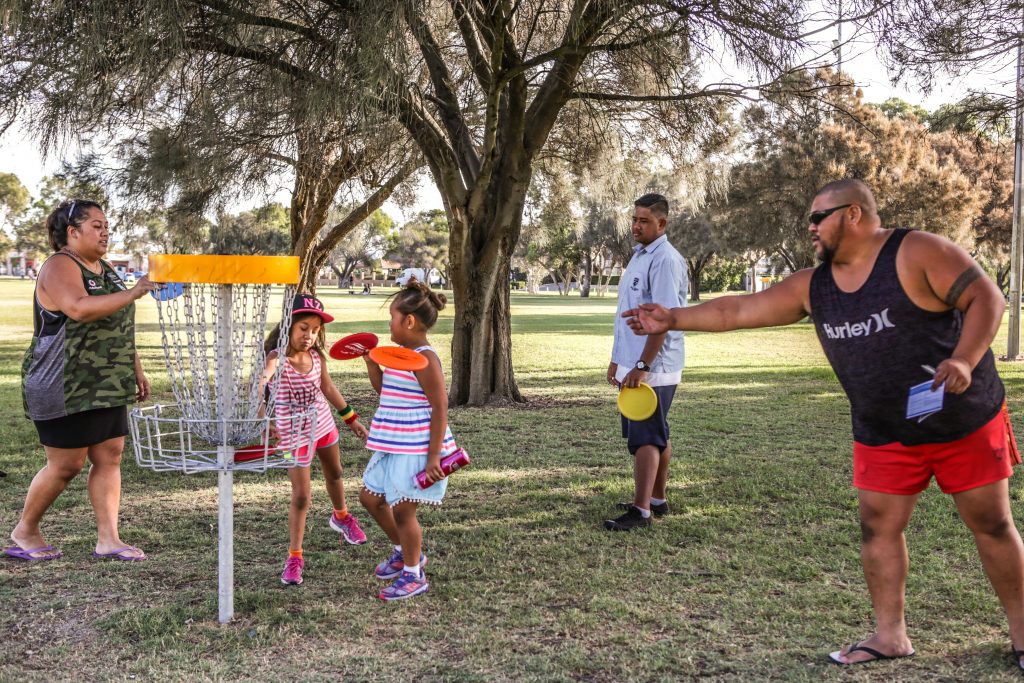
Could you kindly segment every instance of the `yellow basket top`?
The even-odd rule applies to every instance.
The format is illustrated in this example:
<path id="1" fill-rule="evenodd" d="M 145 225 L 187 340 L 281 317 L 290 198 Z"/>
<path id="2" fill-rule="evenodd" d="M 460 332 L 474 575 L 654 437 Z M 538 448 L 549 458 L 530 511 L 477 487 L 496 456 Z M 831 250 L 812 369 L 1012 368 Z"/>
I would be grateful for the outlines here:
<path id="1" fill-rule="evenodd" d="M 297 284 L 299 280 L 299 258 L 295 256 L 196 255 L 162 255 L 149 255 L 149 278 L 155 282 L 170 282 L 224 284 Z"/>

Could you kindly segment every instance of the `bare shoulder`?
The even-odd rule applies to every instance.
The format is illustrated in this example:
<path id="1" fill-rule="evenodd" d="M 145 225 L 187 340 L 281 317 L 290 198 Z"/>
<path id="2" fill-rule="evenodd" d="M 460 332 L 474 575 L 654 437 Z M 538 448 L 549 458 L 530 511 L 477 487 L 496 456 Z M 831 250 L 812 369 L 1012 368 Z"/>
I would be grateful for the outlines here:
<path id="1" fill-rule="evenodd" d="M 50 310 L 63 310 L 72 300 L 86 295 L 80 268 L 75 260 L 69 256 L 54 255 L 47 259 L 40 269 L 37 279 L 37 290 L 40 304 Z"/>
<path id="2" fill-rule="evenodd" d="M 423 379 L 439 379 L 443 384 L 444 378 L 444 372 L 441 363 L 440 358 L 432 348 L 425 348 L 418 352 L 427 358 L 428 364 L 424 369 L 415 372 L 417 377 Z"/>
<path id="3" fill-rule="evenodd" d="M 982 270 L 966 250 L 944 237 L 923 231 L 912 231 L 906 237 L 897 257 L 897 272 L 902 286 L 909 297 L 916 305 L 927 310 L 942 311 L 954 306 L 965 289 L 977 280 L 987 281 Z"/>
<path id="4" fill-rule="evenodd" d="M 45 261 L 39 269 L 38 278 L 39 282 L 44 284 L 47 280 L 54 281 L 60 281 L 71 278 L 77 280 L 81 279 L 79 266 L 72 256 L 61 254 L 54 254 Z"/>
<path id="5" fill-rule="evenodd" d="M 945 237 L 932 233 L 920 230 L 912 230 L 905 236 L 900 255 L 904 261 L 911 261 L 919 263 L 933 265 L 937 259 L 939 263 L 948 263 L 952 265 L 959 265 L 972 260 L 968 253 L 958 245 Z"/>
<path id="6" fill-rule="evenodd" d="M 427 358 L 430 365 L 435 366 L 440 369 L 441 367 L 441 363 L 440 358 L 434 349 L 432 347 L 423 349 L 419 353 L 423 355 Z"/>

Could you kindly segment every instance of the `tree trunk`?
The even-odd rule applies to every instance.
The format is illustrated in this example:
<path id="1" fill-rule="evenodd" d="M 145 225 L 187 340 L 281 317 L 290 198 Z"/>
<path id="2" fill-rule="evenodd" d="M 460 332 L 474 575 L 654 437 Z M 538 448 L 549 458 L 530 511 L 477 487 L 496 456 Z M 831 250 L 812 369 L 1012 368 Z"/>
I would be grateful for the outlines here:
<path id="1" fill-rule="evenodd" d="M 1010 263 L 1003 267 L 997 267 L 996 272 L 996 283 L 1005 296 L 1009 296 L 1009 284 L 1010 286 L 1009 278 L 1011 267 Z"/>
<path id="2" fill-rule="evenodd" d="M 593 255 L 588 249 L 584 255 L 584 260 L 580 280 L 580 294 L 581 298 L 589 298 L 590 293 L 593 264 Z"/>
<path id="3" fill-rule="evenodd" d="M 564 296 L 568 296 L 570 293 L 572 278 L 572 271 L 568 269 L 561 272 L 560 295 Z"/>
<path id="4" fill-rule="evenodd" d="M 334 273 L 336 277 L 337 281 L 337 286 L 339 289 L 343 287 L 344 277 L 342 270 L 338 268 L 334 262 L 330 262 L 328 265 Z"/>
<path id="5" fill-rule="evenodd" d="M 695 302 L 700 301 L 700 296 L 701 274 L 713 256 L 713 253 L 697 257 L 693 257 L 685 259 L 687 264 L 690 294 L 690 300 Z"/>
<path id="6" fill-rule="evenodd" d="M 348 282 L 348 286 L 351 286 L 351 279 L 356 267 L 361 262 L 357 259 L 351 259 L 346 261 L 342 275 L 342 281 Z"/>
<path id="7" fill-rule="evenodd" d="M 452 343 L 452 375 L 449 397 L 450 405 L 483 405 L 493 401 L 525 402 L 514 378 L 511 353 L 510 288 L 511 258 L 519 237 L 522 212 L 529 180 L 528 169 L 519 182 L 495 182 L 475 217 L 469 217 L 463 207 L 448 206 L 449 223 L 463 222 L 452 229 L 450 246 L 452 286 L 455 303 L 455 316 Z"/>

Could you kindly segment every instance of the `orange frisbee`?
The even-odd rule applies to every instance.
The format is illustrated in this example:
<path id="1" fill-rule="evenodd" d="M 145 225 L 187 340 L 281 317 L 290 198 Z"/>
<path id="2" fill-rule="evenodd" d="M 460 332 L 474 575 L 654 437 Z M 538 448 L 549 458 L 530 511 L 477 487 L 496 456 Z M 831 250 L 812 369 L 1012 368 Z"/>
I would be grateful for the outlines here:
<path id="1" fill-rule="evenodd" d="M 414 371 L 424 370 L 429 364 L 427 357 L 422 354 L 413 350 L 398 346 L 379 346 L 369 350 L 369 357 L 377 364 L 397 370 Z"/>

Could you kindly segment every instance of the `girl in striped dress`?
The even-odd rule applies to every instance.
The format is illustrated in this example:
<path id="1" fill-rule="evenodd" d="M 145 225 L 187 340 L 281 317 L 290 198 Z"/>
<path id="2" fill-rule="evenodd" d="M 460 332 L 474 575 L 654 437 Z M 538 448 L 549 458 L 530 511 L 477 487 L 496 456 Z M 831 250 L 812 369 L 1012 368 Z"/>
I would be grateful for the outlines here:
<path id="1" fill-rule="evenodd" d="M 332 404 L 354 435 L 365 442 L 368 432 L 331 380 L 324 357 L 322 327 L 335 319 L 325 312 L 322 302 L 309 294 L 300 294 L 295 297 L 285 361 L 276 389 L 275 428 L 278 449 L 291 452 L 299 466 L 288 469 L 292 490 L 289 512 L 290 554 L 281 577 L 282 584 L 301 585 L 304 562 L 302 549 L 307 515 L 311 494 L 310 464 L 313 456 L 307 450 L 309 425 L 304 426 L 291 416 L 297 407 L 315 405 L 317 410 L 314 444 L 334 510 L 329 519 L 329 527 L 340 534 L 346 542 L 356 545 L 365 543 L 366 537 L 354 516 L 347 511 L 342 476 L 339 443 L 340 436 L 330 409 Z M 265 386 L 273 378 L 278 362 L 276 350 L 268 353 L 262 381 Z M 274 333 L 264 345 L 269 349 L 276 349 L 278 341 Z"/>
<path id="2" fill-rule="evenodd" d="M 408 598 L 426 592 L 429 586 L 423 567 L 427 561 L 422 552 L 422 531 L 416 516 L 419 504 L 440 505 L 448 483 L 440 467 L 440 460 L 457 449 L 447 421 L 447 396 L 443 371 L 437 354 L 429 344 L 426 336 L 447 300 L 420 282 L 412 281 L 395 296 L 390 308 L 390 331 L 392 341 L 404 347 L 416 350 L 428 358 L 429 365 L 421 371 L 412 372 L 383 368 L 364 355 L 371 384 L 380 396 L 379 406 L 371 425 L 367 448 L 375 451 L 365 470 L 360 500 L 394 545 L 394 552 L 375 568 L 375 575 L 382 580 L 396 579 L 377 596 L 386 601 Z M 424 469 L 433 484 L 422 491 L 414 482 L 414 476 Z"/>

